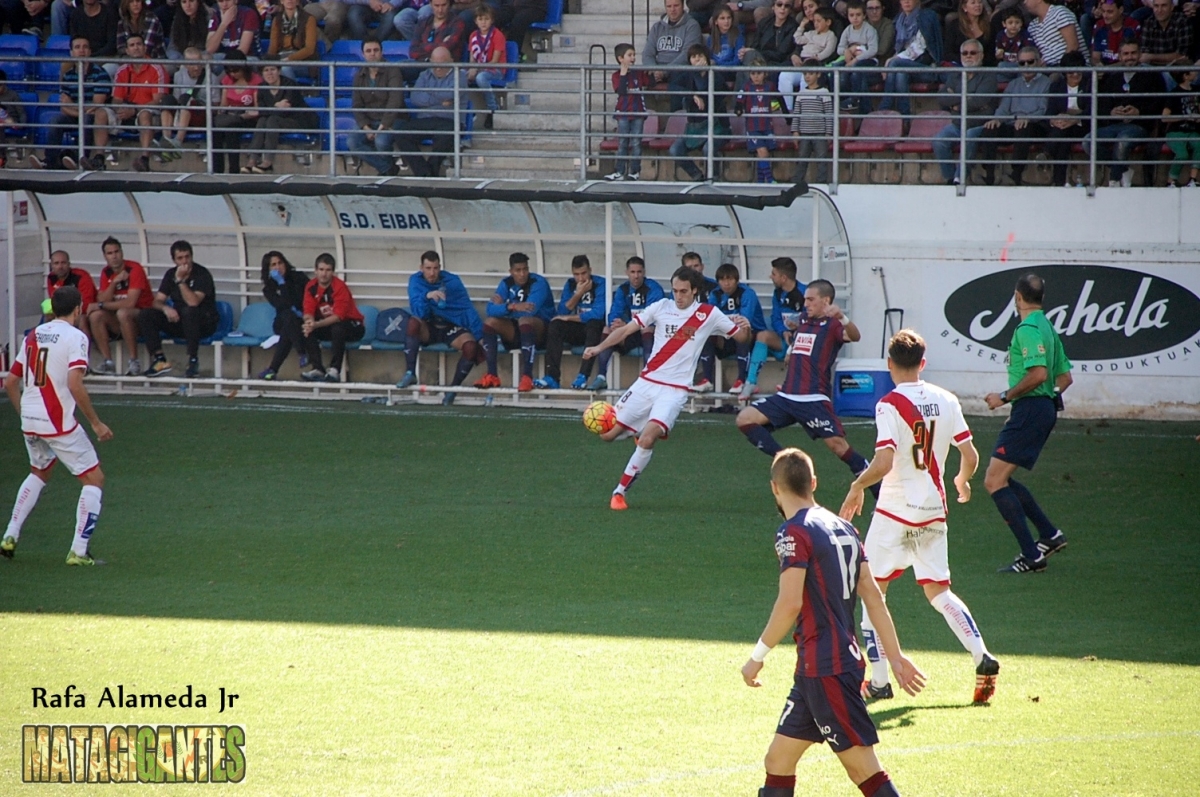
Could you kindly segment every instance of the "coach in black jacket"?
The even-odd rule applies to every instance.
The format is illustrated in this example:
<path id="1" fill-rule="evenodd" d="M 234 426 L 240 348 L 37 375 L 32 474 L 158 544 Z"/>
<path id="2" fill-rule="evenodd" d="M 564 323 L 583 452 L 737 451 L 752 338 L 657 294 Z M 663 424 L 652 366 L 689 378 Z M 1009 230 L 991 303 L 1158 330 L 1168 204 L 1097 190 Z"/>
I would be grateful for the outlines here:
<path id="1" fill-rule="evenodd" d="M 263 255 L 261 275 L 264 297 L 275 309 L 274 331 L 280 338 L 268 369 L 259 375 L 259 379 L 274 379 L 293 348 L 302 353 L 305 349 L 305 341 L 302 329 L 302 318 L 304 291 L 309 279 L 307 275 L 295 269 L 281 252 L 271 251 Z"/>

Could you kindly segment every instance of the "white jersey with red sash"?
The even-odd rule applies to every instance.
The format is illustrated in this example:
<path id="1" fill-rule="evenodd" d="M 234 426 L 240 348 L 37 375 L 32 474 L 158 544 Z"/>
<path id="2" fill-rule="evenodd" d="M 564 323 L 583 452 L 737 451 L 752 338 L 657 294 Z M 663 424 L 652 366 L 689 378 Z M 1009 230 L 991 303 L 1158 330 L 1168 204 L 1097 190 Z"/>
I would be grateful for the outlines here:
<path id="1" fill-rule="evenodd" d="M 32 329 L 26 337 L 11 370 L 12 374 L 23 379 L 24 385 L 21 402 L 22 431 L 26 434 L 47 437 L 59 436 L 74 430 L 78 424 L 74 416 L 76 404 L 68 386 L 68 374 L 71 369 L 87 370 L 89 344 L 87 336 L 66 321 L 56 319 Z"/>
<path id="2" fill-rule="evenodd" d="M 959 444 L 971 439 L 971 432 L 964 419 L 959 401 L 952 393 L 929 383 L 920 381 L 899 384 L 876 404 L 877 450 L 891 448 L 896 452 L 891 470 L 883 479 L 875 511 L 910 526 L 922 526 L 945 521 L 947 510 L 944 482 L 945 465 L 950 445 Z"/>
<path id="3" fill-rule="evenodd" d="M 716 334 L 729 338 L 737 332 L 739 326 L 712 304 L 696 303 L 685 309 L 679 309 L 673 298 L 667 297 L 633 314 L 633 320 L 642 328 L 655 327 L 654 352 L 640 376 L 650 382 L 686 390 L 692 386 L 696 366 L 707 338 Z"/>

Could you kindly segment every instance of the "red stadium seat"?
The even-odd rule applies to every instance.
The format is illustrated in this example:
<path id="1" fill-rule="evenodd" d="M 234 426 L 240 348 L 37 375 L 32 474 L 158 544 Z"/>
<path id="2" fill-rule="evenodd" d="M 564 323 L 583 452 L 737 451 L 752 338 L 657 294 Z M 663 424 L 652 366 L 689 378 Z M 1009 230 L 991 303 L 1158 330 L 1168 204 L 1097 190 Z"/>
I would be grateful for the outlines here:
<path id="1" fill-rule="evenodd" d="M 657 136 L 658 132 L 658 117 L 653 114 L 649 114 L 644 124 L 642 141 L 643 147 L 649 147 L 649 140 Z M 599 146 L 599 151 L 605 153 L 614 153 L 618 151 L 619 139 L 615 136 L 602 140 Z"/>
<path id="2" fill-rule="evenodd" d="M 937 110 L 921 112 L 912 121 L 908 137 L 894 144 L 894 149 L 897 153 L 906 154 L 927 154 L 932 152 L 932 140 L 946 125 L 952 122 L 951 114 L 946 111 Z"/>
<path id="3" fill-rule="evenodd" d="M 889 151 L 901 139 L 903 132 L 903 118 L 897 111 L 881 110 L 869 113 L 863 120 L 856 137 L 847 141 L 844 146 L 845 151 L 857 153 L 879 153 Z"/>

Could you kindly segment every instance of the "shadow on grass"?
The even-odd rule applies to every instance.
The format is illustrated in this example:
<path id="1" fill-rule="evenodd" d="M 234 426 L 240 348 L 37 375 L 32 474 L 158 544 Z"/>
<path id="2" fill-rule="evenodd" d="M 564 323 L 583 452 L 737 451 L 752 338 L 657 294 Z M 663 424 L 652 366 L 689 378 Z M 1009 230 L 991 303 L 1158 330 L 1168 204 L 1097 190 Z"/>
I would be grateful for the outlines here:
<path id="1" fill-rule="evenodd" d="M 767 486 L 767 461 L 724 418 L 681 423 L 631 492 L 629 512 L 608 511 L 608 493 L 628 458 L 630 444 L 604 445 L 581 430 L 574 415 L 472 411 L 395 413 L 304 405 L 294 413 L 244 401 L 138 401 L 100 407 L 118 437 L 100 448 L 109 483 L 93 547 L 110 565 L 83 572 L 64 566 L 78 486 L 58 472 L 26 526 L 15 561 L 0 560 L 0 604 L 7 611 L 370 625 L 753 642 L 769 612 L 778 580 L 772 537 L 778 522 Z M 1016 549 L 987 496 L 952 508 L 951 555 L 956 591 L 971 607 L 990 647 L 1002 653 L 1200 663 L 1200 636 L 1174 633 L 1200 624 L 1195 596 L 1200 556 L 1189 473 L 1195 453 L 1168 436 L 1119 438 L 1176 429 L 1162 424 L 1115 422 L 1094 434 L 1056 435 L 1028 484 L 1073 542 L 1044 575 L 1005 577 L 993 573 Z M 907 576 L 894 584 L 888 599 L 907 649 L 961 650 L 941 619 Z M 821 477 L 818 499 L 836 508 L 850 479 L 846 467 L 794 429 L 778 438 L 812 451 Z M 28 469 L 23 446 L 10 443 L 0 454 L 0 501 L 13 495 Z M 981 449 L 999 426 L 990 420 L 974 422 Z M 873 432 L 851 426 L 850 442 L 869 451 Z M 20 440 L 12 412 L 0 419 L 4 439 Z"/>
<path id="2" fill-rule="evenodd" d="M 986 711 L 991 707 L 987 704 L 977 705 L 972 703 L 960 704 L 920 705 L 898 705 L 880 710 L 880 702 L 868 703 L 868 710 L 877 728 L 881 731 L 889 731 L 914 725 L 916 714 L 923 711 L 969 709 L 981 711 Z"/>

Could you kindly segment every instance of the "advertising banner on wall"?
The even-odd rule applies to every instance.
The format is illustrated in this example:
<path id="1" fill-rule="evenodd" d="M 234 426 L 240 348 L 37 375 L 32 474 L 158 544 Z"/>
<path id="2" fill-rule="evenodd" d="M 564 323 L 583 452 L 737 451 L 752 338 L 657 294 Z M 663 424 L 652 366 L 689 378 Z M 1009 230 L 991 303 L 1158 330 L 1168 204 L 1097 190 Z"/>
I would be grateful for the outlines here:
<path id="1" fill-rule="evenodd" d="M 929 339 L 930 359 L 936 358 L 940 370 L 999 371 L 1005 366 L 1008 347 L 1018 320 L 1013 296 L 1015 283 L 1020 275 L 1033 271 L 1045 280 L 1044 312 L 1063 340 L 1065 351 L 1075 366 L 1075 374 L 1149 375 L 1154 376 L 1200 376 L 1200 267 L 1143 263 L 1135 267 L 1030 264 L 998 270 L 993 266 L 966 264 L 945 272 L 951 279 L 928 280 L 926 318 L 937 319 L 940 327 Z"/>

